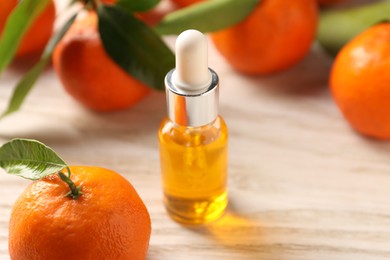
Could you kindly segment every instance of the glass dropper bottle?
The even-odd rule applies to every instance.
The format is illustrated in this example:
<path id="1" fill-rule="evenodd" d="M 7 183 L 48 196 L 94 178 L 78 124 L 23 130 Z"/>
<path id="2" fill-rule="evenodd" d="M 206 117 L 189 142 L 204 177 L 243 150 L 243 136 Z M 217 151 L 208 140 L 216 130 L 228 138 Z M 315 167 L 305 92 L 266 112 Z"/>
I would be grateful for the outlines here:
<path id="1" fill-rule="evenodd" d="M 223 214 L 227 205 L 227 150 L 228 132 L 225 122 L 218 113 L 218 100 L 219 82 L 218 75 L 212 70 L 208 68 L 207 40 L 203 34 L 195 30 L 188 30 L 179 35 L 176 42 L 176 68 L 170 71 L 165 78 L 168 114 L 163 121 L 159 130 L 160 157 L 165 206 L 170 216 L 176 221 L 187 224 L 203 224 L 217 219 Z"/>

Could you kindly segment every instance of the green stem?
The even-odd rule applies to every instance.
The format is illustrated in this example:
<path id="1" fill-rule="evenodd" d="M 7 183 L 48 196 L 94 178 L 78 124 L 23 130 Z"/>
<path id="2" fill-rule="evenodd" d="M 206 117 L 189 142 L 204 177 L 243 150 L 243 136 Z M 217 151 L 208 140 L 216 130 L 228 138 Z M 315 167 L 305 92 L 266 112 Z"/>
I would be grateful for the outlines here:
<path id="1" fill-rule="evenodd" d="M 81 186 L 80 186 L 77 187 L 74 182 L 70 179 L 71 173 L 69 167 L 66 167 L 66 168 L 68 175 L 67 177 L 62 171 L 58 172 L 58 174 L 62 181 L 69 185 L 70 191 L 65 195 L 70 197 L 75 200 L 78 199 L 82 194 L 81 190 Z"/>

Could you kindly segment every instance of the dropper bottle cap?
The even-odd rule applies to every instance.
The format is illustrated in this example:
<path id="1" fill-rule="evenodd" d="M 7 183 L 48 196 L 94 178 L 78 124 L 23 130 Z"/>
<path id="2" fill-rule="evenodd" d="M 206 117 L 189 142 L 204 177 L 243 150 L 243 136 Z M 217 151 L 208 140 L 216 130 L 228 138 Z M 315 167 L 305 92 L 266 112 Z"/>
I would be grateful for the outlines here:
<path id="1" fill-rule="evenodd" d="M 197 127 L 209 124 L 217 118 L 218 114 L 218 76 L 214 71 L 208 68 L 208 60 L 207 41 L 205 36 L 200 32 L 196 30 L 186 30 L 177 37 L 175 49 L 176 55 L 176 68 L 171 70 L 167 75 L 165 79 L 168 111 L 168 117 L 175 123 L 182 126 Z"/>

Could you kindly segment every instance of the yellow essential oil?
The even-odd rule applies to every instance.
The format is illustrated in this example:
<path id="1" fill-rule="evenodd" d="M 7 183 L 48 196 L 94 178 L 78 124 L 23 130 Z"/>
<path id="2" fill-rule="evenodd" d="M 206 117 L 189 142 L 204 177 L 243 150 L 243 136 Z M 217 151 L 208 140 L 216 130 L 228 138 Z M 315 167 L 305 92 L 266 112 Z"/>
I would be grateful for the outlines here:
<path id="1" fill-rule="evenodd" d="M 225 122 L 218 114 L 219 92 L 219 79 L 217 73 L 208 67 L 207 52 L 207 40 L 201 32 L 194 30 L 187 30 L 179 35 L 176 42 L 176 67 L 166 75 L 165 80 L 167 103 L 167 117 L 163 120 L 159 132 L 160 156 L 165 206 L 170 216 L 176 221 L 187 224 L 202 224 L 215 220 L 223 214 L 228 202 L 226 189 L 227 179 L 227 148 L 228 132 Z"/>
<path id="2" fill-rule="evenodd" d="M 214 121 L 209 124 L 198 127 L 189 127 L 177 125 L 168 118 L 164 119 L 159 130 L 160 154 L 165 207 L 172 218 L 180 222 L 188 224 L 200 224 L 209 222 L 218 218 L 223 214 L 227 204 L 227 193 L 226 189 L 227 177 L 227 147 L 228 133 L 226 125 L 222 118 L 219 115 Z"/>

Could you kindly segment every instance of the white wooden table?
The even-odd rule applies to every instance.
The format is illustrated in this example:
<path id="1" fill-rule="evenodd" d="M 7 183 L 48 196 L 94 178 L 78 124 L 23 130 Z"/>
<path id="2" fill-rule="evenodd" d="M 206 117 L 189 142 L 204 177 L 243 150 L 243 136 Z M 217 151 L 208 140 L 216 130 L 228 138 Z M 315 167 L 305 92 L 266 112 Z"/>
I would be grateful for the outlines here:
<path id="1" fill-rule="evenodd" d="M 154 93 L 136 107 L 122 112 L 107 114 L 94 113 L 82 107 L 67 95 L 51 69 L 46 71 L 28 98 L 21 111 L 0 122 L 0 144 L 17 137 L 38 139 L 55 149 L 70 165 L 95 165 L 112 169 L 124 175 L 135 187 L 143 199 L 151 215 L 153 229 L 148 256 L 149 260 L 211 259 L 390 259 L 390 143 L 376 141 L 365 138 L 354 132 L 343 119 L 335 105 L 328 90 L 327 79 L 332 60 L 315 47 L 302 63 L 288 71 L 277 75 L 259 78 L 243 76 L 234 71 L 217 53 L 211 44 L 210 49 L 210 65 L 219 73 L 221 80 L 220 112 L 226 120 L 230 129 L 229 172 L 229 190 L 230 204 L 227 214 L 217 222 L 198 228 L 186 228 L 170 219 L 163 208 L 160 179 L 158 146 L 156 134 L 160 121 L 165 114 L 164 93 Z M 9 259 L 7 248 L 8 220 L 13 203 L 29 181 L 0 172 L 0 259 Z M 0 79 L 0 109 L 4 108 L 20 72 L 14 69 L 5 72 Z"/>

